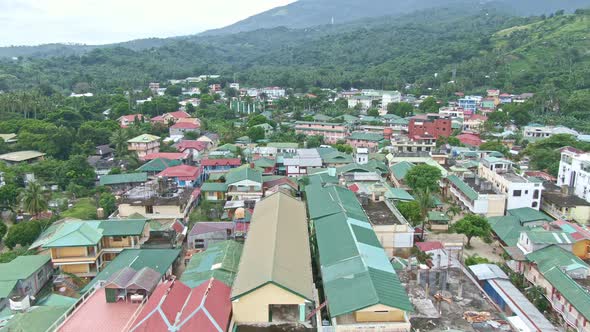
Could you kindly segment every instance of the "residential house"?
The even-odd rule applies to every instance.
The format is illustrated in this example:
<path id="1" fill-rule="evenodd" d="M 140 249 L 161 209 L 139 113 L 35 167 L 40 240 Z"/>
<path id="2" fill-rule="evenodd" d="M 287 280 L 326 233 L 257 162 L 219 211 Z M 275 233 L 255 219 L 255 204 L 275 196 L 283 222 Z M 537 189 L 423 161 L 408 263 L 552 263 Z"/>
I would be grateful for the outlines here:
<path id="1" fill-rule="evenodd" d="M 337 167 L 348 164 L 353 162 L 353 157 L 347 153 L 341 152 L 333 148 L 321 147 L 317 149 L 320 156 L 325 167 Z"/>
<path id="2" fill-rule="evenodd" d="M 524 177 L 514 172 L 512 162 L 505 159 L 490 157 L 486 157 L 481 160 L 478 169 L 478 173 L 479 177 L 489 181 L 496 192 L 505 194 L 507 199 L 506 204 L 506 209 L 513 209 L 523 207 L 531 207 L 536 210 L 540 209 L 541 204 L 541 196 L 543 189 L 542 181 Z"/>
<path id="3" fill-rule="evenodd" d="M 53 266 L 59 268 L 62 272 L 75 274 L 81 277 L 93 277 L 99 272 L 125 248 L 137 248 L 149 238 L 150 228 L 145 219 L 126 219 L 124 220 L 91 220 L 87 221 L 75 220 L 64 220 L 53 224 L 31 245 L 31 249 L 41 248 L 50 250 Z"/>
<path id="4" fill-rule="evenodd" d="M 183 111 L 176 111 L 174 112 L 166 113 L 160 116 L 153 117 L 151 120 L 152 123 L 162 123 L 166 124 L 171 123 L 176 123 L 180 121 L 185 119 L 189 119 L 193 120 L 190 115 L 187 112 Z"/>
<path id="5" fill-rule="evenodd" d="M 472 112 L 470 113 L 475 113 L 482 98 L 478 96 L 466 96 L 463 98 L 458 99 L 458 106 L 463 109 Z"/>
<path id="6" fill-rule="evenodd" d="M 208 143 L 209 147 L 208 148 L 210 149 L 216 147 L 219 143 L 219 135 L 215 133 L 207 132 L 205 133 L 196 140 L 201 141 Z"/>
<path id="7" fill-rule="evenodd" d="M 487 217 L 503 216 L 506 209 L 506 195 L 502 193 L 498 193 L 494 191 L 491 183 L 473 174 L 464 174 L 462 178 L 456 175 L 452 174 L 446 177 L 445 181 L 448 185 L 443 192 L 449 197 L 451 197 L 462 206 L 468 209 L 471 213 L 483 215 Z"/>
<path id="8" fill-rule="evenodd" d="M 135 123 L 136 122 L 144 122 L 145 120 L 143 114 L 133 114 L 129 115 L 125 115 L 118 118 L 117 120 L 119 123 L 121 128 L 126 128 Z"/>
<path id="9" fill-rule="evenodd" d="M 32 151 L 29 150 L 25 151 L 20 151 L 7 153 L 0 155 L 0 161 L 4 162 L 8 165 L 14 165 L 24 163 L 22 164 L 26 163 L 31 164 L 43 160 L 46 154 L 36 151 Z"/>
<path id="10" fill-rule="evenodd" d="M 416 153 L 430 153 L 435 150 L 436 146 L 436 141 L 434 138 L 430 139 L 424 139 L 412 140 L 406 136 L 395 136 L 391 141 L 391 147 L 388 147 L 388 150 L 395 154 Z"/>
<path id="11" fill-rule="evenodd" d="M 202 184 L 200 189 L 201 191 L 202 198 L 207 201 L 213 202 L 222 201 L 226 201 L 226 196 L 228 188 L 227 183 L 211 182 L 206 182 Z"/>
<path id="12" fill-rule="evenodd" d="M 428 135 L 432 136 L 435 140 L 442 136 L 443 137 L 447 137 L 452 134 L 451 123 L 451 119 L 447 117 L 444 117 L 438 114 L 428 114 L 426 115 L 415 116 L 410 119 L 408 130 L 408 136 L 412 139 L 423 136 Z"/>
<path id="13" fill-rule="evenodd" d="M 205 174 L 208 175 L 215 172 L 225 172 L 229 170 L 240 166 L 242 163 L 240 158 L 224 158 L 220 159 L 203 159 L 201 162 L 201 166 Z"/>
<path id="14" fill-rule="evenodd" d="M 180 279 L 183 283 L 192 288 L 196 287 L 203 283 L 208 282 L 212 277 L 220 281 L 232 288 L 236 276 L 243 249 L 243 243 L 232 240 L 226 241 L 216 242 L 208 246 L 206 250 L 193 253 Z"/>
<path id="15" fill-rule="evenodd" d="M 480 114 L 474 114 L 469 116 L 469 117 L 464 119 L 463 124 L 463 130 L 466 131 L 475 132 L 479 133 L 484 127 L 484 125 L 487 120 L 487 116 Z"/>
<path id="16" fill-rule="evenodd" d="M 17 310 L 27 309 L 30 302 L 30 297 L 34 297 L 46 284 L 52 278 L 53 270 L 51 263 L 51 257 L 48 255 L 31 255 L 27 256 L 19 256 L 8 263 L 0 263 L 0 311 L 10 304 L 10 309 Z"/>
<path id="17" fill-rule="evenodd" d="M 542 202 L 541 209 L 556 219 L 560 219 L 570 221 L 574 221 L 583 225 L 590 223 L 590 202 L 583 199 L 570 193 L 569 186 L 562 186 L 561 188 L 550 182 L 546 181 L 543 183 L 544 189 L 542 196 Z"/>
<path id="18" fill-rule="evenodd" d="M 294 323 L 308 321 L 307 316 L 315 306 L 314 301 L 311 256 L 305 204 L 279 191 L 259 202 L 255 208 L 249 232 L 244 247 L 237 275 L 232 288 L 231 296 L 234 322 L 239 325 L 265 323 Z"/>
<path id="19" fill-rule="evenodd" d="M 176 144 L 176 148 L 179 152 L 183 153 L 187 153 L 191 155 L 193 161 L 198 161 L 201 157 L 208 147 L 208 143 L 202 141 L 192 140 L 182 140 Z"/>
<path id="20" fill-rule="evenodd" d="M 267 138 L 271 136 L 273 134 L 274 130 L 274 129 L 270 124 L 266 123 L 264 123 L 257 125 L 253 126 L 253 128 L 261 128 L 264 130 L 264 134 L 265 138 Z"/>
<path id="21" fill-rule="evenodd" d="M 143 134 L 127 141 L 128 145 L 128 150 L 136 153 L 140 159 L 143 159 L 146 155 L 159 152 L 160 142 L 160 137 L 153 135 L 147 134 Z"/>
<path id="22" fill-rule="evenodd" d="M 11 144 L 15 143 L 18 141 L 17 134 L 13 133 L 8 133 L 10 134 L 0 134 L 0 139 L 4 141 L 4 143 Z"/>
<path id="23" fill-rule="evenodd" d="M 129 332 L 142 331 L 186 331 L 213 332 L 226 331 L 229 326 L 231 314 L 231 302 L 229 301 L 230 287 L 212 277 L 210 280 L 192 289 L 179 280 L 168 281 L 159 285 L 139 312 L 129 328 Z"/>
<path id="24" fill-rule="evenodd" d="M 142 158 L 144 162 L 145 161 L 149 161 L 148 162 L 155 159 L 162 159 L 175 160 L 183 162 L 183 163 L 189 161 L 190 153 L 186 152 L 185 153 L 177 152 L 159 152 L 155 153 L 150 153 L 146 155 Z"/>
<path id="25" fill-rule="evenodd" d="M 145 249 L 124 249 L 107 265 L 82 289 L 82 293 L 89 291 L 102 283 L 111 282 L 115 279 L 128 275 L 128 280 L 124 280 L 124 284 L 119 283 L 120 289 L 129 291 L 133 288 L 126 286 L 129 286 L 140 277 L 142 272 L 149 274 L 151 280 L 153 280 L 148 291 L 151 292 L 156 285 L 172 276 L 172 270 L 174 265 L 179 259 L 181 249 L 159 249 L 155 248 Z M 113 291 L 106 289 L 106 294 Z M 110 289 L 116 289 L 111 287 Z"/>
<path id="26" fill-rule="evenodd" d="M 315 122 L 311 122 L 297 121 L 295 124 L 295 130 L 297 134 L 302 134 L 307 136 L 311 136 L 316 135 L 324 137 L 324 141 L 328 144 L 336 144 L 337 141 L 345 139 L 348 133 L 348 128 L 346 124 L 338 123 Z"/>
<path id="27" fill-rule="evenodd" d="M 185 187 L 189 188 L 196 187 L 200 183 L 201 175 L 201 169 L 198 167 L 186 165 L 180 165 L 176 166 L 169 167 L 164 170 L 156 175 L 157 178 L 168 178 L 173 179 L 177 187 Z"/>
<path id="28" fill-rule="evenodd" d="M 334 331 L 367 330 L 383 329 L 399 331 L 410 331 L 411 326 L 407 313 L 413 309 L 406 292 L 399 279 L 366 215 L 355 196 L 349 190 L 336 186 L 324 186 L 310 178 L 310 183 L 305 189 L 311 227 L 314 232 L 317 245 L 317 254 L 330 323 Z"/>
<path id="29" fill-rule="evenodd" d="M 517 245 L 517 246 L 525 255 L 542 249 L 551 246 L 557 246 L 569 252 L 572 252 L 572 247 L 576 240 L 569 234 L 565 232 L 551 231 L 538 231 L 533 229 L 528 231 L 521 231 Z"/>
<path id="30" fill-rule="evenodd" d="M 181 165 L 183 163 L 179 160 L 174 160 L 162 158 L 157 158 L 149 161 L 138 168 L 137 171 L 146 173 L 149 175 L 154 175 L 170 167 Z"/>
<path id="31" fill-rule="evenodd" d="M 148 219 L 164 223 L 169 226 L 173 226 L 173 224 L 167 223 L 177 220 L 186 220 L 192 207 L 197 204 L 200 196 L 200 190 L 196 188 L 178 186 L 176 180 L 167 178 L 159 178 L 148 182 L 143 186 L 133 188 L 120 195 L 117 200 L 118 206 L 117 216 L 121 218 L 127 218 L 134 215 L 140 215 Z"/>
<path id="32" fill-rule="evenodd" d="M 309 174 L 311 169 L 316 168 L 321 168 L 323 165 L 322 159 L 317 149 L 298 149 L 296 155 L 289 157 L 283 157 L 283 163 L 286 168 L 286 175 L 289 176 L 296 177 Z"/>
<path id="33" fill-rule="evenodd" d="M 277 160 L 269 158 L 263 157 L 253 161 L 254 166 L 258 168 L 262 169 L 263 175 L 274 175 L 276 170 L 276 161 Z"/>
<path id="34" fill-rule="evenodd" d="M 200 124 L 195 123 L 191 122 L 178 122 L 169 127 L 169 132 L 170 136 L 177 136 L 184 137 L 185 134 L 189 132 L 199 134 L 200 132 Z"/>
<path id="35" fill-rule="evenodd" d="M 250 165 L 243 165 L 243 166 L 230 170 L 226 175 L 226 180 L 228 200 L 256 202 L 260 200 L 263 196 L 262 183 L 262 171 Z"/>
<path id="36" fill-rule="evenodd" d="M 376 152 L 385 142 L 383 134 L 376 133 L 354 132 L 346 138 L 346 143 L 355 148 L 365 148 L 369 149 L 369 152 Z"/>
<path id="37" fill-rule="evenodd" d="M 456 136 L 456 138 L 464 145 L 468 147 L 479 148 L 479 146 L 483 144 L 483 142 L 479 135 L 474 134 L 470 133 L 462 133 Z"/>
<path id="38" fill-rule="evenodd" d="M 568 187 L 568 191 L 570 191 L 576 196 L 589 202 L 590 202 L 590 153 L 585 153 L 575 149 L 562 149 L 559 167 L 559 173 L 557 179 L 557 186 L 561 187 L 566 186 Z"/>
<path id="39" fill-rule="evenodd" d="M 135 186 L 141 185 L 148 181 L 148 174 L 144 172 L 139 173 L 129 173 L 108 175 L 104 175 L 100 176 L 99 181 L 99 186 L 108 186 L 114 191 L 127 190 Z"/>
<path id="40" fill-rule="evenodd" d="M 296 153 L 296 152 L 298 148 L 298 143 L 283 143 L 271 142 L 267 144 L 267 147 L 272 148 L 276 148 L 276 153 L 292 153 L 292 154 Z"/>
<path id="41" fill-rule="evenodd" d="M 206 250 L 211 245 L 220 242 L 232 239 L 234 235 L 235 225 L 233 222 L 197 222 L 193 227 L 189 233 L 188 236 L 187 244 L 190 249 L 197 249 Z"/>
<path id="42" fill-rule="evenodd" d="M 579 134 L 578 132 L 572 129 L 562 126 L 544 126 L 537 124 L 531 124 L 524 127 L 523 132 L 523 139 L 531 141 L 548 138 L 554 135 L 561 134 L 565 134 L 572 135 L 577 137 Z"/>

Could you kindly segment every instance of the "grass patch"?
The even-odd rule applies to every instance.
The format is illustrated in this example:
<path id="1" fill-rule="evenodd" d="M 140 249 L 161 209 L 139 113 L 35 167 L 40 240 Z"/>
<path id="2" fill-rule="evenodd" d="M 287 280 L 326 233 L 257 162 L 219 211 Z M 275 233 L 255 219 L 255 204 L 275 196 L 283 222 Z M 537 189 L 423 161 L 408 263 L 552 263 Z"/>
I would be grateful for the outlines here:
<path id="1" fill-rule="evenodd" d="M 61 213 L 61 217 L 66 218 L 76 218 L 84 220 L 89 220 L 97 218 L 95 201 L 91 198 L 82 198 L 75 203 L 73 207 Z"/>

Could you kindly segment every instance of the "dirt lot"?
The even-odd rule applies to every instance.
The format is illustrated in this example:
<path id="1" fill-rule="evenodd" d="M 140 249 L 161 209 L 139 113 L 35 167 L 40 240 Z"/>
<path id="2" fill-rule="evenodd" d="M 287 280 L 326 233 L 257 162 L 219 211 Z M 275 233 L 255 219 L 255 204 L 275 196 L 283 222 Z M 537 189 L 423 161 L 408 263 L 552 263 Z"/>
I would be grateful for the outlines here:
<path id="1" fill-rule="evenodd" d="M 490 244 L 485 243 L 479 238 L 472 238 L 471 242 L 472 248 L 470 249 L 464 249 L 463 257 L 476 254 L 493 262 L 504 262 L 501 254 L 503 251 L 500 247 L 499 243 L 496 241 Z M 464 235 L 460 234 L 438 233 L 430 233 L 426 235 L 426 241 L 440 241 L 444 243 L 460 243 L 467 244 L 467 239 Z"/>

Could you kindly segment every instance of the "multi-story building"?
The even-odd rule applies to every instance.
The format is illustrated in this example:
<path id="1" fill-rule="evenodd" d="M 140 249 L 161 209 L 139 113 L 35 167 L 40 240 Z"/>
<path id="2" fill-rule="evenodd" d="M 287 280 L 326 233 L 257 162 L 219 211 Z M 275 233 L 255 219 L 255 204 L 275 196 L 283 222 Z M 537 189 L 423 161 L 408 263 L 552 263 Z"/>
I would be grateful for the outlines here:
<path id="1" fill-rule="evenodd" d="M 144 219 L 122 219 L 120 220 L 92 220 L 88 221 L 72 220 L 65 220 L 55 223 L 48 228 L 31 247 L 31 249 L 40 248 L 49 249 L 53 266 L 58 268 L 65 273 L 72 273 L 81 277 L 88 277 L 95 276 L 102 268 L 116 257 L 125 248 L 138 248 L 148 240 L 150 230 L 149 223 Z"/>
<path id="2" fill-rule="evenodd" d="M 403 153 L 428 152 L 429 153 L 433 151 L 436 147 L 436 139 L 424 140 L 411 140 L 406 136 L 397 136 L 391 140 L 391 145 L 390 149 L 392 153 L 396 154 Z"/>
<path id="3" fill-rule="evenodd" d="M 147 155 L 150 154 L 159 152 L 160 142 L 160 137 L 153 135 L 147 134 L 143 134 L 127 141 L 128 145 L 128 150 L 137 153 L 137 156 L 141 159 Z"/>
<path id="4" fill-rule="evenodd" d="M 285 89 L 278 87 L 267 87 L 260 90 L 261 94 L 265 94 L 268 98 L 275 99 L 283 98 L 286 94 Z"/>
<path id="5" fill-rule="evenodd" d="M 295 125 L 295 130 L 297 134 L 302 134 L 307 136 L 316 135 L 324 137 L 324 141 L 328 144 L 335 144 L 339 140 L 344 140 L 348 133 L 348 128 L 346 124 L 340 123 L 314 122 L 310 122 L 298 121 Z"/>
<path id="6" fill-rule="evenodd" d="M 516 173 L 513 168 L 513 163 L 505 159 L 490 157 L 484 157 L 481 161 L 478 167 L 478 176 L 486 180 L 491 183 L 494 190 L 498 193 L 504 193 L 506 196 L 506 209 L 514 209 L 524 207 L 530 207 L 539 211 L 541 204 L 541 196 L 543 189 L 542 181 L 537 181 L 532 178 L 530 179 Z"/>
<path id="7" fill-rule="evenodd" d="M 369 96 L 361 95 L 357 95 L 359 96 L 354 96 L 349 99 L 348 100 L 348 107 L 351 108 L 359 107 L 363 110 L 366 110 L 372 107 L 373 103 L 373 101 L 379 101 L 378 97 Z"/>
<path id="8" fill-rule="evenodd" d="M 578 150 L 566 148 L 562 150 L 557 181 L 557 186 L 568 186 L 570 191 L 575 195 L 589 202 L 590 202 L 590 153 L 585 153 Z"/>
<path id="9" fill-rule="evenodd" d="M 482 179 L 475 175 L 470 176 L 464 175 L 464 178 L 461 178 L 456 175 L 450 175 L 445 179 L 448 184 L 445 188 L 444 193 L 448 196 L 452 197 L 471 212 L 471 213 L 485 215 L 486 217 L 503 216 L 506 209 L 506 195 L 502 193 L 498 193 L 493 190 L 491 183 Z"/>
<path id="10" fill-rule="evenodd" d="M 548 138 L 554 135 L 561 134 L 567 134 L 572 135 L 577 137 L 579 134 L 578 132 L 572 129 L 562 126 L 550 126 L 534 125 L 524 126 L 523 133 L 523 139 L 531 141 Z"/>
<path id="11" fill-rule="evenodd" d="M 465 96 L 464 98 L 460 98 L 458 101 L 458 106 L 463 109 L 466 110 L 470 111 L 472 113 L 476 112 L 477 110 L 478 105 L 480 102 L 482 98 L 478 96 Z"/>
<path id="12" fill-rule="evenodd" d="M 400 103 L 401 101 L 401 93 L 398 91 L 383 91 L 382 98 L 382 108 L 386 109 L 389 104 L 394 103 Z"/>
<path id="13" fill-rule="evenodd" d="M 246 204 L 248 201 L 255 202 L 259 201 L 263 197 L 262 180 L 262 172 L 251 165 L 245 165 L 231 170 L 225 175 L 227 188 L 227 194 L 228 200 L 237 201 L 244 201 Z"/>
<path id="14" fill-rule="evenodd" d="M 442 116 L 438 114 L 428 114 L 426 115 L 416 116 L 410 119 L 410 122 L 408 128 L 408 135 L 411 139 L 422 136 L 430 135 L 436 139 L 440 137 L 449 137 L 452 133 L 452 122 L 450 118 Z"/>
<path id="15" fill-rule="evenodd" d="M 310 169 L 315 168 L 321 168 L 323 165 L 323 161 L 317 149 L 298 149 L 297 154 L 291 157 L 286 157 L 283 159 L 283 163 L 286 168 L 286 175 L 295 177 L 300 176 L 308 175 Z"/>
<path id="16" fill-rule="evenodd" d="M 346 138 L 346 143 L 355 148 L 367 148 L 371 152 L 375 152 L 383 145 L 384 141 L 384 137 L 382 133 L 357 132 L 353 132 L 351 135 Z"/>
<path id="17" fill-rule="evenodd" d="M 439 114 L 452 118 L 455 118 L 464 119 L 465 115 L 464 110 L 460 108 L 454 107 L 443 107 L 439 109 Z"/>

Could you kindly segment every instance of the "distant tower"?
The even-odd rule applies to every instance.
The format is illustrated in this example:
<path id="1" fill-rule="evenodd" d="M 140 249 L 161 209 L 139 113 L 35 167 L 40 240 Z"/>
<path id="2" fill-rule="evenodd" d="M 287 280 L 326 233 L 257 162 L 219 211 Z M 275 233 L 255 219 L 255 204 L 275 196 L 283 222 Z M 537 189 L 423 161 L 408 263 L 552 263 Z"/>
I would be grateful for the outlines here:
<path id="1" fill-rule="evenodd" d="M 331 25 L 334 25 L 334 21 L 335 21 L 333 16 L 332 15 L 331 21 Z"/>

